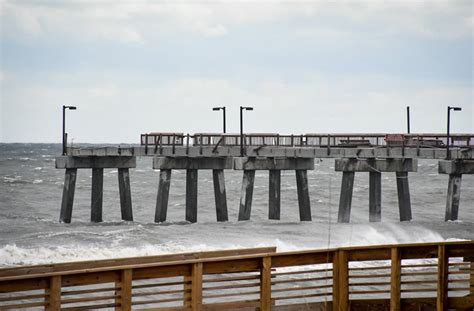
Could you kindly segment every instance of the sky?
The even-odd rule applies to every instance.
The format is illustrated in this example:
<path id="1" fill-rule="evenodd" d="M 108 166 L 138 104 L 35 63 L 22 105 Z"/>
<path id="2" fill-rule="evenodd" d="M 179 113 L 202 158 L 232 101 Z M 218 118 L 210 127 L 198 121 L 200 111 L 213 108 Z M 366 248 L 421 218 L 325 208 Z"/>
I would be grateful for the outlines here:
<path id="1" fill-rule="evenodd" d="M 474 133 L 473 52 L 474 0 L 417 1 L 168 1 L 0 0 L 0 142 L 60 143 L 62 127 L 62 105 L 75 105 L 77 110 L 67 112 L 66 125 L 70 141 L 81 143 L 139 143 L 140 134 L 150 132 L 215 133 L 222 132 L 222 114 L 211 109 L 216 106 L 227 106 L 227 133 L 239 133 L 239 106 L 251 106 L 255 109 L 244 113 L 244 132 L 292 134 L 319 133 L 406 133 L 406 107 L 410 105 L 412 133 L 446 133 L 447 106 L 462 106 L 462 111 L 452 113 L 451 132 Z"/>

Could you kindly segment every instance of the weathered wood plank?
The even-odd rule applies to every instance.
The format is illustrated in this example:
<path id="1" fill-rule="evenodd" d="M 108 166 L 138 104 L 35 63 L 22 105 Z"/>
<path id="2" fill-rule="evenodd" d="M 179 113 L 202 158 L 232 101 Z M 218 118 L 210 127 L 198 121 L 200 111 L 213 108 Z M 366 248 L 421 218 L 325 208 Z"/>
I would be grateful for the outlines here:
<path id="1" fill-rule="evenodd" d="M 187 169 L 186 172 L 186 221 L 193 223 L 197 222 L 197 217 L 198 187 L 198 170 L 194 169 Z"/>
<path id="2" fill-rule="evenodd" d="M 269 219 L 280 220 L 281 194 L 281 170 L 270 170 L 269 173 Z"/>
<path id="3" fill-rule="evenodd" d="M 62 201 L 60 215 L 60 221 L 66 223 L 71 223 L 72 214 L 75 189 L 77 174 L 77 168 L 68 168 L 65 172 L 65 178 L 62 197 Z"/>
<path id="4" fill-rule="evenodd" d="M 260 311 L 267 311 L 271 310 L 271 298 L 272 294 L 271 281 L 271 257 L 267 256 L 262 258 L 262 266 L 260 270 Z"/>
<path id="5" fill-rule="evenodd" d="M 160 172 L 158 189 L 156 207 L 155 213 L 155 217 L 154 222 L 165 222 L 167 217 L 167 213 L 169 194 L 171 175 L 171 169 L 161 169 Z"/>
<path id="6" fill-rule="evenodd" d="M 353 188 L 354 182 L 355 172 L 349 171 L 344 171 L 342 178 L 341 191 L 339 204 L 338 221 L 340 223 L 350 223 L 351 206 L 353 193 Z"/>
<path id="7" fill-rule="evenodd" d="M 448 301 L 448 257 L 446 251 L 446 245 L 438 245 L 438 275 L 437 290 L 436 311 L 442 311 L 446 310 Z"/>
<path id="8" fill-rule="evenodd" d="M 221 170 L 213 169 L 213 178 L 214 192 L 216 208 L 216 217 L 218 222 L 224 221 L 228 221 L 228 216 L 227 203 L 225 183 L 224 174 L 224 170 L 220 169 Z"/>
<path id="9" fill-rule="evenodd" d="M 132 201 L 131 194 L 130 182 L 129 169 L 127 168 L 118 168 L 118 176 L 119 190 L 120 198 L 121 212 L 122 220 L 133 221 Z"/>
<path id="10" fill-rule="evenodd" d="M 192 269 L 192 274 L 191 297 L 191 304 L 192 310 L 197 311 L 201 310 L 202 306 L 202 291 L 203 269 L 203 263 L 199 262 L 201 263 L 197 263 L 193 264 Z"/>
<path id="11" fill-rule="evenodd" d="M 311 211 L 309 191 L 307 174 L 307 170 L 295 170 L 296 175 L 296 179 L 298 198 L 299 211 L 300 217 L 300 221 L 312 221 Z"/>
<path id="12" fill-rule="evenodd" d="M 92 168 L 92 180 L 91 203 L 91 222 L 103 222 L 102 215 L 103 193 L 103 176 L 104 168 Z"/>
<path id="13" fill-rule="evenodd" d="M 255 174 L 255 170 L 244 170 L 243 177 L 241 193 L 240 202 L 239 213 L 238 220 L 241 221 L 250 220 L 252 202 Z"/>
<path id="14" fill-rule="evenodd" d="M 401 257 L 400 250 L 394 246 L 391 250 L 391 276 L 390 299 L 390 311 L 400 311 L 401 309 Z"/>

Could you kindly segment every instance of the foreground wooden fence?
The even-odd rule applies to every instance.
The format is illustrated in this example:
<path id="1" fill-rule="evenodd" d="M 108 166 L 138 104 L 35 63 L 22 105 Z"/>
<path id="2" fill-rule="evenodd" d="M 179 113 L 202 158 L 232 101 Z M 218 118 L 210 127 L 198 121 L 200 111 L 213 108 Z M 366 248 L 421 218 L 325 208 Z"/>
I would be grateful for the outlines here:
<path id="1" fill-rule="evenodd" d="M 0 309 L 43 309 L 54 310 L 107 309 L 127 310 L 135 309 L 172 310 L 388 310 L 472 310 L 474 306 L 474 241 L 357 247 L 277 253 L 274 248 L 261 248 L 122 259 L 57 264 L 0 269 Z"/>

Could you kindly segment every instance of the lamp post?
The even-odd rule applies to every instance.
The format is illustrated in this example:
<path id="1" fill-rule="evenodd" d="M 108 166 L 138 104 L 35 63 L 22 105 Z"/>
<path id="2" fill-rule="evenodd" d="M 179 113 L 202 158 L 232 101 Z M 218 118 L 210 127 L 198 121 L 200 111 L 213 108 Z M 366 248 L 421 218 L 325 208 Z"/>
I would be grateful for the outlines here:
<path id="1" fill-rule="evenodd" d="M 62 110 L 63 115 L 62 116 L 62 155 L 66 155 L 67 136 L 66 132 L 65 131 L 65 113 L 66 109 L 72 110 L 76 110 L 77 108 L 74 106 L 67 106 L 63 105 Z"/>
<path id="2" fill-rule="evenodd" d="M 410 106 L 408 106 L 406 107 L 407 111 L 407 133 L 410 134 Z"/>
<path id="3" fill-rule="evenodd" d="M 245 110 L 252 111 L 253 109 L 253 107 L 246 107 L 240 106 L 240 142 L 241 156 L 244 156 L 244 152 L 243 135 L 243 111 Z"/>
<path id="4" fill-rule="evenodd" d="M 451 158 L 450 153 L 450 143 L 451 145 L 450 138 L 450 112 L 451 110 L 456 111 L 460 111 L 463 109 L 460 107 L 452 107 L 448 106 L 447 109 L 447 154 L 446 159 L 448 160 Z"/>
<path id="5" fill-rule="evenodd" d="M 222 107 L 213 107 L 212 109 L 213 111 L 217 111 L 222 110 L 223 112 L 223 132 L 225 135 L 226 131 L 226 107 L 224 106 Z"/>

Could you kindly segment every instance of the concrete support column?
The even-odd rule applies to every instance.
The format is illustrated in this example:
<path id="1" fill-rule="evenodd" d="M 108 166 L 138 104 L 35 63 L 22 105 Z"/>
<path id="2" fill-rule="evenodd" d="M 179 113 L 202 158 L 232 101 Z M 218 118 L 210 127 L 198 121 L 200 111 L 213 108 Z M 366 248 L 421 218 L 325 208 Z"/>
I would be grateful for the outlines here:
<path id="1" fill-rule="evenodd" d="M 169 195 L 170 184 L 171 174 L 171 169 L 161 169 L 160 172 L 158 190 L 156 206 L 155 215 L 155 222 L 165 222 L 167 217 L 167 211 Z"/>
<path id="2" fill-rule="evenodd" d="M 269 170 L 269 219 L 280 220 L 281 195 L 281 170 Z"/>
<path id="3" fill-rule="evenodd" d="M 193 223 L 197 222 L 197 212 L 198 190 L 198 169 L 187 169 L 186 172 L 186 216 L 185 214 L 186 221 Z"/>
<path id="4" fill-rule="evenodd" d="M 254 185 L 255 174 L 255 170 L 244 170 L 243 177 L 241 193 L 239 213 L 238 220 L 241 221 L 250 219 L 253 193 Z"/>
<path id="5" fill-rule="evenodd" d="M 62 201 L 60 215 L 60 221 L 66 223 L 71 223 L 73 205 L 75 189 L 76 180 L 77 176 L 77 168 L 66 168 L 65 175 L 65 180 L 63 190 Z"/>
<path id="6" fill-rule="evenodd" d="M 121 214 L 122 220 L 133 221 L 132 203 L 131 196 L 130 178 L 129 173 L 129 168 L 118 168 L 118 176 L 119 190 L 121 209 Z"/>
<path id="7" fill-rule="evenodd" d="M 214 190 L 216 209 L 216 215 L 217 221 L 228 221 L 228 212 L 227 207 L 226 192 L 224 174 L 224 169 L 214 169 L 213 172 L 213 178 Z"/>
<path id="8" fill-rule="evenodd" d="M 92 168 L 92 182 L 91 205 L 91 222 L 103 222 L 102 216 L 103 196 L 103 176 L 104 168 Z"/>
<path id="9" fill-rule="evenodd" d="M 338 220 L 339 223 L 346 223 L 350 222 L 351 205 L 353 192 L 353 189 L 355 173 L 351 171 L 344 171 L 342 179 L 341 192 L 339 205 Z"/>
<path id="10" fill-rule="evenodd" d="M 297 189 L 298 197 L 299 208 L 300 218 L 301 221 L 310 221 L 312 220 L 310 204 L 310 201 L 308 185 L 307 170 L 295 170 L 296 174 Z"/>
<path id="11" fill-rule="evenodd" d="M 447 197 L 446 206 L 445 221 L 452 220 L 457 220 L 458 218 L 459 205 L 460 201 L 461 188 L 462 174 L 450 174 L 449 179 Z"/>
<path id="12" fill-rule="evenodd" d="M 410 195 L 408 177 L 408 172 L 396 172 L 397 184 L 398 201 L 399 207 L 399 213 L 400 221 L 408 221 L 412 220 L 412 215 Z"/>
<path id="13" fill-rule="evenodd" d="M 369 222 L 381 222 L 381 172 L 370 172 L 369 175 Z"/>

